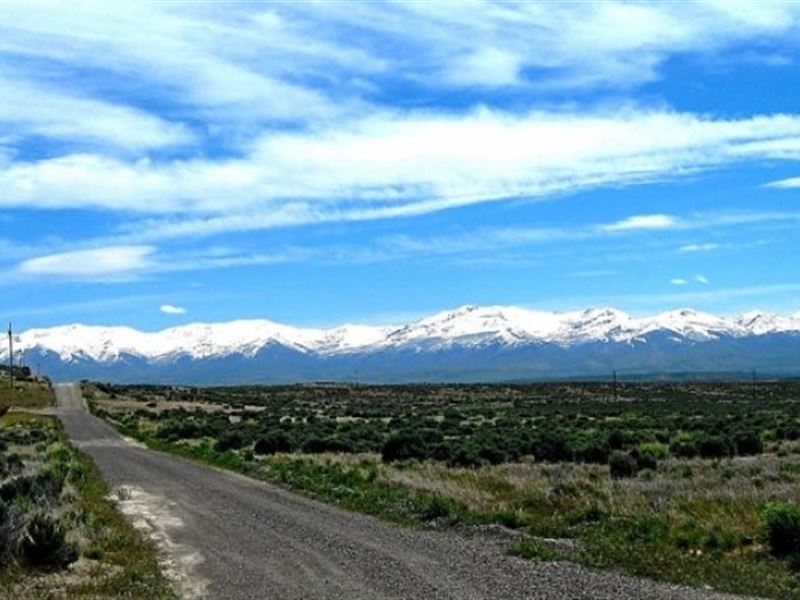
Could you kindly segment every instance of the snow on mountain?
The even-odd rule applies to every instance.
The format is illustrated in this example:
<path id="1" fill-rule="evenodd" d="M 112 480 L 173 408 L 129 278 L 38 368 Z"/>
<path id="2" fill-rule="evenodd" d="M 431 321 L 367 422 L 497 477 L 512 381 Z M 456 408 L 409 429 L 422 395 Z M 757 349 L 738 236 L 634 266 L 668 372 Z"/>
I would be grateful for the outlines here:
<path id="1" fill-rule="evenodd" d="M 800 313 L 789 317 L 755 311 L 730 319 L 686 309 L 667 312 L 650 317 L 636 318 L 613 308 L 596 308 L 572 312 L 556 313 L 501 306 L 464 306 L 454 310 L 444 311 L 403 326 L 374 327 L 349 324 L 331 329 L 293 327 L 266 320 L 241 320 L 224 323 L 196 323 L 149 333 L 126 327 L 108 327 L 73 324 L 45 329 L 32 329 L 17 335 L 17 351 L 53 352 L 64 362 L 86 359 L 110 364 L 126 355 L 161 362 L 183 356 L 196 359 L 237 355 L 253 357 L 261 350 L 273 344 L 311 355 L 333 356 L 357 353 L 367 354 L 393 348 L 444 349 L 452 347 L 477 348 L 493 345 L 518 346 L 529 344 L 554 344 L 565 348 L 592 342 L 629 343 L 644 340 L 648 335 L 661 332 L 678 342 L 694 343 L 729 337 L 734 338 L 800 331 Z"/>
<path id="2" fill-rule="evenodd" d="M 513 307 L 502 307 L 494 306 L 486 307 L 464 306 L 454 310 L 442 312 L 402 327 L 390 333 L 381 345 L 386 346 L 393 346 L 434 342 L 440 347 L 458 343 L 467 344 L 477 344 L 489 342 L 497 342 L 511 344 L 539 339 L 546 339 L 558 331 L 562 324 L 562 318 L 555 313 L 531 311 Z"/>
<path id="3" fill-rule="evenodd" d="M 698 312 L 690 309 L 682 309 L 674 311 L 666 312 L 649 319 L 640 319 L 640 336 L 656 331 L 665 331 L 676 334 L 683 338 L 694 341 L 703 341 L 716 338 L 722 335 L 741 336 L 749 333 L 746 329 L 739 325 L 738 320 L 730 320 L 707 313 Z"/>
<path id="4" fill-rule="evenodd" d="M 770 333 L 796 331 L 800 330 L 800 313 L 787 317 L 770 313 L 766 313 L 759 311 L 752 311 L 743 314 L 737 318 L 737 323 L 748 332 L 753 335 L 761 335 Z"/>
<path id="5" fill-rule="evenodd" d="M 624 312 L 611 308 L 592 308 L 582 311 L 565 314 L 556 336 L 550 340 L 568 345 L 596 341 L 609 341 L 625 342 L 630 341 L 638 335 L 637 322 Z"/>
<path id="6" fill-rule="evenodd" d="M 330 354 L 345 353 L 376 345 L 383 341 L 396 328 L 392 326 L 377 327 L 348 324 L 327 331 L 323 330 L 314 342 L 313 349 L 322 354 Z"/>

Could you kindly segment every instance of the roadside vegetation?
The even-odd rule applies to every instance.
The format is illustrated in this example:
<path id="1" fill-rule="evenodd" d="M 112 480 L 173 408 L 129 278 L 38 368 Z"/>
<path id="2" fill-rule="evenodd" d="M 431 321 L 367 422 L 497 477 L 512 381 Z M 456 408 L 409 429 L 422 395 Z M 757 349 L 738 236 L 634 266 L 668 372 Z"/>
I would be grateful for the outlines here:
<path id="1" fill-rule="evenodd" d="M 108 598 L 167 599 L 173 596 L 158 566 L 154 547 L 118 512 L 108 497 L 109 491 L 92 462 L 68 443 L 57 420 L 53 417 L 23 412 L 16 409 L 0 417 L 0 598 Z M 17 383 L 31 383 L 30 391 L 15 393 L 17 408 L 26 397 L 33 405 L 52 404 L 52 396 L 46 381 Z"/>
<path id="2" fill-rule="evenodd" d="M 272 481 L 332 503 L 402 523 L 498 532 L 509 537 L 511 553 L 535 560 L 564 559 L 670 581 L 775 598 L 795 598 L 800 589 L 800 383 L 762 383 L 758 384 L 624 383 L 615 388 L 601 383 L 503 386 L 359 386 L 331 385 L 227 388 L 191 388 L 84 385 L 93 410 L 127 434 L 154 446 Z"/>
<path id="3" fill-rule="evenodd" d="M 41 377 L 34 375 L 28 367 L 14 367 L 14 386 L 12 391 L 9 385 L 9 368 L 2 366 L 0 370 L 0 414 L 4 407 L 33 408 L 43 408 L 51 405 L 53 401 L 53 395 L 47 380 Z"/>

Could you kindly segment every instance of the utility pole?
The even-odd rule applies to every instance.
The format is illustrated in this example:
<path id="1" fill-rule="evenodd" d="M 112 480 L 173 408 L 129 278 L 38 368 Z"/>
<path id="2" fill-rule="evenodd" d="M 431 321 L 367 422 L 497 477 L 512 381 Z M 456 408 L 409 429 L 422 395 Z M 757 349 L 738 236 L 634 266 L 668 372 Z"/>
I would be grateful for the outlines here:
<path id="1" fill-rule="evenodd" d="M 13 364 L 13 341 L 12 324 L 9 322 L 8 333 L 9 353 L 8 357 L 9 367 L 9 389 L 13 392 L 14 387 Z"/>

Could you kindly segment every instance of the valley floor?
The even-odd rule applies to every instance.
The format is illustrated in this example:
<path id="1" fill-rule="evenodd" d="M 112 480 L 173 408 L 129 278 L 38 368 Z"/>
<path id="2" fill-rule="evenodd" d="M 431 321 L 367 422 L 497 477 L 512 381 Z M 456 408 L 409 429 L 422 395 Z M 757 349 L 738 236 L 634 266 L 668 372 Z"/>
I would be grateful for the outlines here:
<path id="1" fill-rule="evenodd" d="M 58 386 L 59 405 L 69 408 L 61 414 L 66 428 L 75 443 L 92 456 L 111 485 L 125 490 L 129 515 L 147 521 L 162 550 L 168 571 L 183 597 L 212 598 L 576 598 L 720 598 L 725 596 L 707 589 L 694 589 L 585 567 L 569 562 L 552 560 L 558 555 L 544 553 L 538 542 L 501 527 L 475 527 L 467 529 L 402 527 L 299 496 L 269 484 L 142 447 L 125 440 L 109 425 L 83 411 L 79 387 Z M 446 521 L 454 506 L 438 495 L 423 506 L 433 521 Z M 308 471 L 287 469 L 283 481 L 302 491 L 312 477 Z M 332 482 L 342 496 L 369 494 L 349 480 Z M 377 496 L 391 508 L 416 500 L 402 493 L 393 497 Z M 508 555 L 510 544 L 520 556 L 546 559 L 533 561 Z M 357 478 L 373 479 L 368 467 Z M 354 503 L 338 502 L 352 508 Z"/>

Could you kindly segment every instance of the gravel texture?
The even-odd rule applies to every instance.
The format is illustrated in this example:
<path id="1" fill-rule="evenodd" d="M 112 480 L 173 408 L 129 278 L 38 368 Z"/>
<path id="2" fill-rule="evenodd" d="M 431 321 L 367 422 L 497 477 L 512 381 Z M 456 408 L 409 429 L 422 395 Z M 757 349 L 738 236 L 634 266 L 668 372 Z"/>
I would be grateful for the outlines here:
<path id="1" fill-rule="evenodd" d="M 131 519 L 158 542 L 165 568 L 184 597 L 210 599 L 364 599 L 591 598 L 682 599 L 731 597 L 712 592 L 665 584 L 605 571 L 596 571 L 566 562 L 538 563 L 507 556 L 497 536 L 466 537 L 454 532 L 425 531 L 395 526 L 370 517 L 337 509 L 264 483 L 128 443 L 112 427 L 87 413 L 77 385 L 57 385 L 58 415 L 72 440 L 93 458 L 110 486 L 121 489 L 118 495 Z"/>

